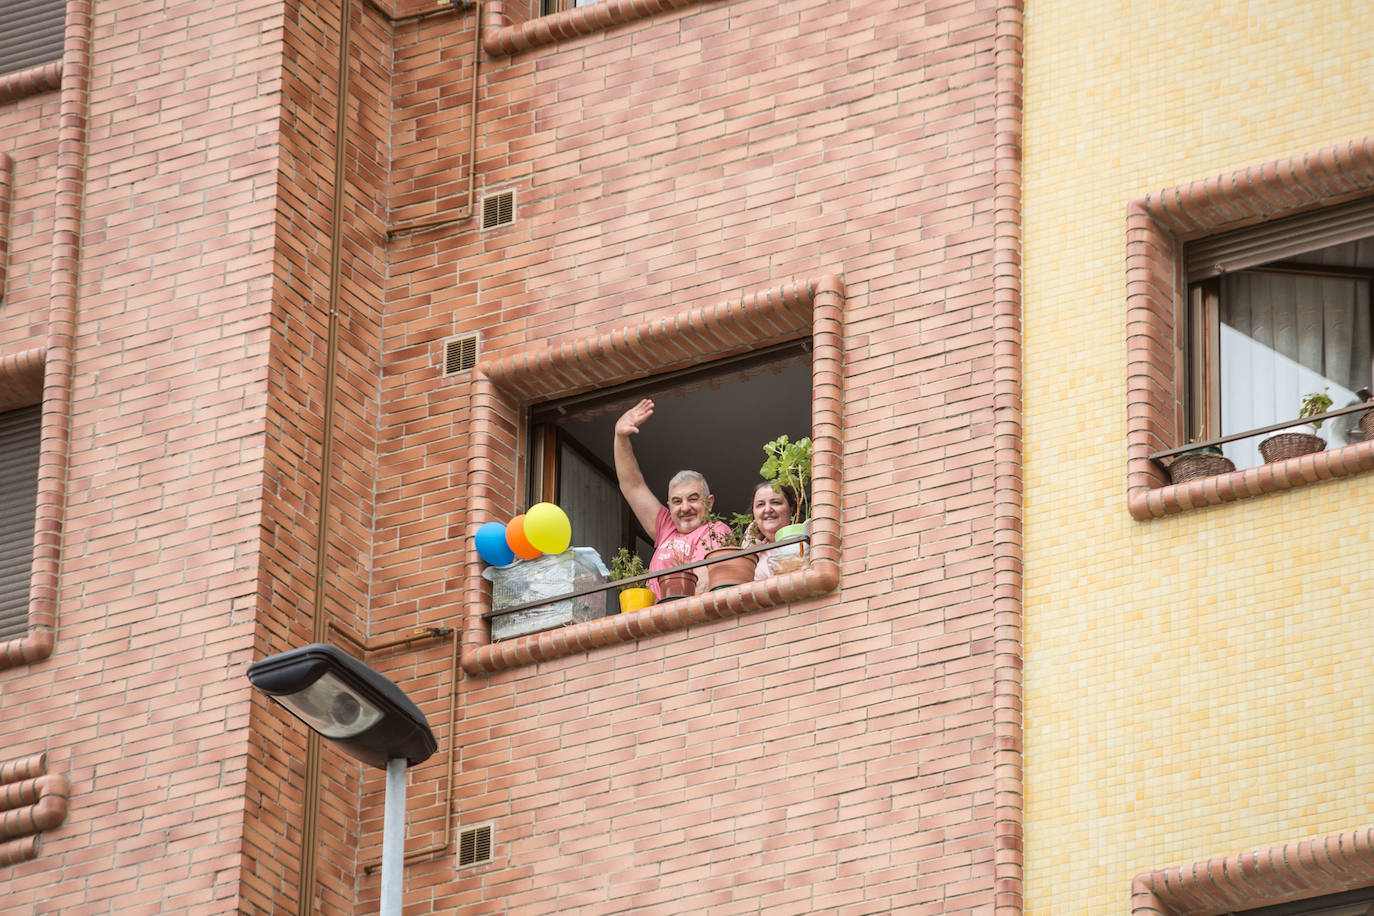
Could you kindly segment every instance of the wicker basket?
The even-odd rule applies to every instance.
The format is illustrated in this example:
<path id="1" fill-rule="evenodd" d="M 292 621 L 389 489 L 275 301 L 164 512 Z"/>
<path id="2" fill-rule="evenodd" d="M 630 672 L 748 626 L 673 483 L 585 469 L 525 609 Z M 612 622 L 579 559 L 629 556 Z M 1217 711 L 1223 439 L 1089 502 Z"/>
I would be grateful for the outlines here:
<path id="1" fill-rule="evenodd" d="M 1363 434 L 1363 438 L 1366 440 L 1374 439 L 1374 410 L 1368 410 L 1361 414 L 1359 418 L 1358 424 Z"/>
<path id="2" fill-rule="evenodd" d="M 1181 454 L 1169 465 L 1168 469 L 1172 482 L 1177 484 L 1230 472 L 1235 470 L 1234 462 L 1222 455 L 1209 453 Z"/>
<path id="3" fill-rule="evenodd" d="M 1291 433 L 1276 434 L 1260 442 L 1259 449 L 1266 463 L 1270 463 L 1321 451 L 1327 446 L 1325 440 L 1317 436 L 1305 433 Z"/>

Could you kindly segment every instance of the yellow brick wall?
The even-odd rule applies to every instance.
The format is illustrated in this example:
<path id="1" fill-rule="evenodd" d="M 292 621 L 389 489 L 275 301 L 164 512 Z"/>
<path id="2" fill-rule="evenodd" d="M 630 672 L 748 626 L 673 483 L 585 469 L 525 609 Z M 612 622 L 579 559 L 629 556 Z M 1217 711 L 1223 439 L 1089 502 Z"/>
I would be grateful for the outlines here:
<path id="1" fill-rule="evenodd" d="M 1344 479 L 1145 523 L 1132 521 L 1126 510 L 1125 231 L 1127 202 L 1144 193 L 1319 149 L 1374 132 L 1374 4 L 1363 2 L 1178 3 L 1027 0 L 1024 159 L 1026 710 L 1026 913 L 1129 914 L 1131 878 L 1139 872 L 1374 824 L 1374 474 Z"/>

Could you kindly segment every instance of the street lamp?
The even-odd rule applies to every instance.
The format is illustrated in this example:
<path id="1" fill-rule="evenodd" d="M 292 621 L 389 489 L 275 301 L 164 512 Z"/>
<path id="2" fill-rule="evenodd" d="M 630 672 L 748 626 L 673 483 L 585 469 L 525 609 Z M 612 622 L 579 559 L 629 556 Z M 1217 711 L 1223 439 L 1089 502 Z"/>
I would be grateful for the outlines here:
<path id="1" fill-rule="evenodd" d="M 315 644 L 264 658 L 248 668 L 250 682 L 318 733 L 361 762 L 387 771 L 381 870 L 381 916 L 401 916 L 406 768 L 423 762 L 437 750 L 437 742 L 424 715 L 392 681 L 332 645 Z"/>

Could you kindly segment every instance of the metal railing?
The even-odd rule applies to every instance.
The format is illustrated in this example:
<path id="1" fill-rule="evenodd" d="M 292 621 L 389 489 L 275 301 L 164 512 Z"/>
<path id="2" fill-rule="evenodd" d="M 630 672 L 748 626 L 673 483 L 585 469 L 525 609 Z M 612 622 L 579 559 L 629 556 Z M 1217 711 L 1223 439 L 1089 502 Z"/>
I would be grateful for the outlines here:
<path id="1" fill-rule="evenodd" d="M 1274 432 L 1296 426 L 1319 423 L 1329 419 L 1374 409 L 1374 402 L 1367 402 L 1333 410 L 1317 415 L 1295 419 L 1208 440 L 1189 443 L 1169 449 L 1158 451 L 1149 455 L 1148 459 L 1161 468 L 1167 470 L 1167 465 L 1163 463 L 1163 459 L 1175 457 L 1182 454 Z"/>
<path id="2" fill-rule="evenodd" d="M 482 616 L 486 620 L 588 595 L 634 587 L 639 584 L 661 576 L 690 570 L 735 558 L 754 555 L 769 550 L 810 541 L 810 534 L 802 534 L 772 542 L 765 542 L 735 551 L 726 556 L 704 559 L 589 587 L 496 610 L 488 610 Z"/>

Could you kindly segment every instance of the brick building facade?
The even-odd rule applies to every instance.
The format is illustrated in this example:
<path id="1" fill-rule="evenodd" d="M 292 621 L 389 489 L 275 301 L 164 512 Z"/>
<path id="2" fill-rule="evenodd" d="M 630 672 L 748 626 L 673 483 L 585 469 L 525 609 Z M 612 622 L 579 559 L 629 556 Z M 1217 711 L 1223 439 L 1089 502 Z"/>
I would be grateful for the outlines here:
<path id="1" fill-rule="evenodd" d="M 317 640 L 343 645 L 401 684 L 436 725 L 442 752 L 411 772 L 405 912 L 839 912 L 984 913 L 1019 902 L 1019 4 L 618 0 L 547 14 L 516 1 L 452 7 L 393 0 L 192 4 L 68 0 L 62 59 L 8 75 L 0 88 L 8 252 L 0 324 L 0 390 L 6 409 L 42 404 L 31 584 L 22 631 L 0 647 L 0 779 L 7 787 L 0 895 L 15 913 L 363 913 L 377 908 L 382 782 L 252 693 L 243 674 L 252 659 Z M 816 459 L 811 564 L 804 570 L 627 614 L 492 643 L 474 529 L 527 508 L 542 482 L 530 412 L 539 406 L 801 341 L 806 347 Z M 460 868 L 454 847 L 466 827 L 491 825 L 492 860 Z M 445 372 L 445 341 L 476 337 L 475 366 Z M 710 441 L 714 427 L 670 430 L 652 432 Z"/>

